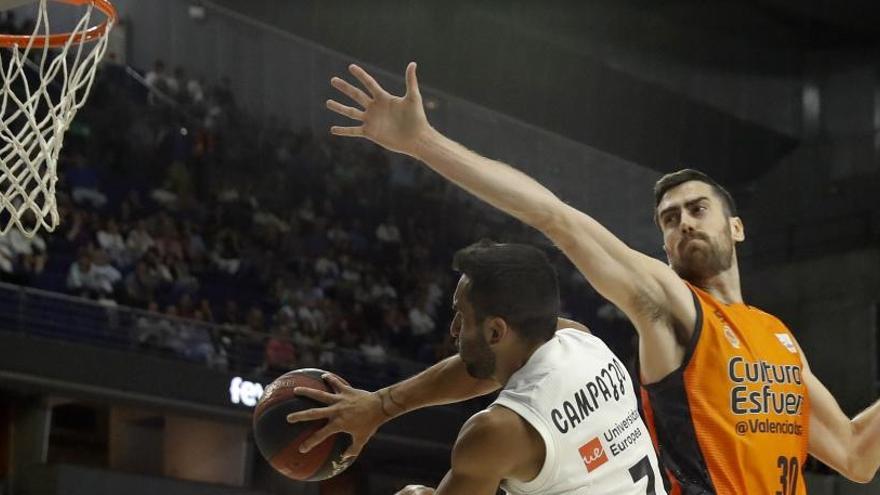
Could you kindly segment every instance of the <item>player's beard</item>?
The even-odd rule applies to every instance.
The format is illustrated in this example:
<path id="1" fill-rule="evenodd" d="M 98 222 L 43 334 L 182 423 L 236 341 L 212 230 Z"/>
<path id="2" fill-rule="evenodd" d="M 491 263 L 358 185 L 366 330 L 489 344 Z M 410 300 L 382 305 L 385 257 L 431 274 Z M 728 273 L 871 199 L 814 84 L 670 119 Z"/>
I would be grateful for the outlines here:
<path id="1" fill-rule="evenodd" d="M 459 354 L 466 367 L 466 370 L 470 376 L 479 379 L 486 379 L 492 377 L 495 371 L 496 365 L 496 357 L 488 342 L 481 331 L 477 331 L 475 337 L 467 342 L 462 339 L 459 343 Z"/>
<path id="2" fill-rule="evenodd" d="M 726 229 L 724 229 L 713 239 L 701 232 L 681 240 L 678 259 L 672 259 L 672 268 L 683 279 L 692 282 L 697 282 L 709 279 L 730 268 L 733 262 L 733 251 L 734 245 L 731 233 Z M 703 241 L 700 246 L 687 245 L 696 242 L 694 238 Z"/>

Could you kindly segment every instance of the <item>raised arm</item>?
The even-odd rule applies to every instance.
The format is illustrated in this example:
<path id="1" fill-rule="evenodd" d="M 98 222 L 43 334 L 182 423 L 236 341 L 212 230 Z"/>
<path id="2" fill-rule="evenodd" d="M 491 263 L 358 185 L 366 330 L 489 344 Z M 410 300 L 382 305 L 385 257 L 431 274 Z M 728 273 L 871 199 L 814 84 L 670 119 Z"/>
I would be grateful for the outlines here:
<path id="1" fill-rule="evenodd" d="M 567 205 L 545 187 L 521 172 L 503 163 L 480 156 L 444 136 L 430 126 L 424 112 L 417 82 L 415 64 L 411 62 L 406 71 L 407 93 L 402 97 L 391 95 L 360 67 L 352 65 L 349 70 L 362 84 L 366 92 L 339 78 L 333 78 L 331 84 L 358 104 L 362 109 L 346 106 L 332 100 L 326 103 L 331 110 L 362 123 L 352 127 L 333 126 L 330 131 L 335 135 L 367 138 L 388 149 L 412 156 L 422 161 L 439 174 L 485 201 L 541 231 L 562 249 L 597 291 L 624 311 L 634 323 L 644 341 L 664 363 L 669 372 L 680 364 L 683 351 L 677 340 L 676 331 L 691 332 L 696 314 L 690 292 L 682 280 L 664 263 L 633 250 L 591 217 Z"/>

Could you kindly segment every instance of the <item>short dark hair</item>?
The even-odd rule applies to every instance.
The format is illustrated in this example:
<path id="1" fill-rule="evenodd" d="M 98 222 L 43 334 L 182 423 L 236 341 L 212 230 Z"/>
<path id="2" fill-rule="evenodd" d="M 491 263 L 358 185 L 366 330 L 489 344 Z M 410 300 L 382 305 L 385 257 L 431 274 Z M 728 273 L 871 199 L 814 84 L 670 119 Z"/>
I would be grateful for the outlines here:
<path id="1" fill-rule="evenodd" d="M 475 312 L 478 323 L 490 316 L 502 317 L 521 337 L 529 341 L 542 342 L 551 338 L 555 332 L 560 309 L 559 290 L 556 272 L 543 251 L 531 246 L 520 244 L 502 244 L 484 240 L 459 250 L 454 256 L 453 269 L 468 276 L 470 285 L 467 297 Z"/>
<path id="2" fill-rule="evenodd" d="M 721 199 L 728 216 L 737 216 L 737 208 L 734 200 L 731 194 L 722 186 L 706 174 L 698 170 L 692 169 L 684 169 L 664 175 L 656 182 L 654 188 L 655 208 L 655 221 L 657 220 L 656 209 L 666 192 L 686 182 L 697 181 L 705 183 L 711 186 L 713 190 Z"/>

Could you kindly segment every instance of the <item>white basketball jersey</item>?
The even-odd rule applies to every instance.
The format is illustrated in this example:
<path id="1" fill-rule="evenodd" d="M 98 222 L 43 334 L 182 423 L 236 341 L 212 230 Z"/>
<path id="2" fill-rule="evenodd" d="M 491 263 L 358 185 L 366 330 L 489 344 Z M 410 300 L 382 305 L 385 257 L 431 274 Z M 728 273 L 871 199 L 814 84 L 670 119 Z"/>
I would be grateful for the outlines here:
<path id="1" fill-rule="evenodd" d="M 666 495 L 649 432 L 638 412 L 637 399 L 628 373 L 620 361 L 601 340 L 585 332 L 573 329 L 564 329 L 556 332 L 554 337 L 536 350 L 523 367 L 513 374 L 493 405 L 499 405 L 514 411 L 531 424 L 543 437 L 546 448 L 545 462 L 537 477 L 527 482 L 504 480 L 501 486 L 507 493 L 521 495 L 539 494 L 544 495 L 569 494 Z"/>

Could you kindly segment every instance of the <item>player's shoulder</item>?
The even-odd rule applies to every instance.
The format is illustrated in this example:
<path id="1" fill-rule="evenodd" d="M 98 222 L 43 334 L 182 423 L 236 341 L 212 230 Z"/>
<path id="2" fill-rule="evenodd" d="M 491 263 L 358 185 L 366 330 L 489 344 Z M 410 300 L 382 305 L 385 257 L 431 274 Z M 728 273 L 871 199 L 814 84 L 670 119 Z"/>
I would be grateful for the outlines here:
<path id="1" fill-rule="evenodd" d="M 526 424 L 522 417 L 511 409 L 501 406 L 492 406 L 475 414 L 469 418 L 462 428 L 461 435 L 465 435 L 480 440 L 502 440 L 506 439 L 510 433 L 514 434 Z"/>
<path id="2" fill-rule="evenodd" d="M 762 309 L 752 305 L 747 305 L 752 315 L 752 317 L 761 320 L 768 328 L 777 329 L 783 329 L 788 330 L 787 325 L 778 317 Z"/>
<path id="3" fill-rule="evenodd" d="M 478 466 L 490 462 L 501 473 L 509 472 L 533 455 L 532 450 L 537 446 L 536 439 L 540 442 L 540 437 L 530 425 L 514 411 L 505 407 L 496 405 L 475 414 L 463 425 L 453 450 L 453 463 L 459 465 L 473 463 Z"/>

